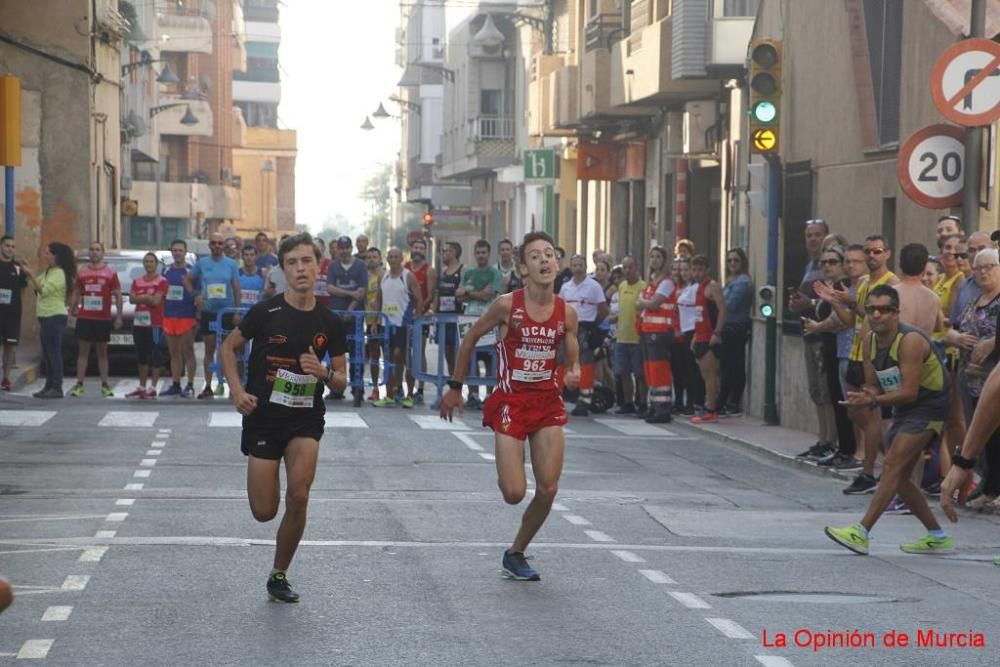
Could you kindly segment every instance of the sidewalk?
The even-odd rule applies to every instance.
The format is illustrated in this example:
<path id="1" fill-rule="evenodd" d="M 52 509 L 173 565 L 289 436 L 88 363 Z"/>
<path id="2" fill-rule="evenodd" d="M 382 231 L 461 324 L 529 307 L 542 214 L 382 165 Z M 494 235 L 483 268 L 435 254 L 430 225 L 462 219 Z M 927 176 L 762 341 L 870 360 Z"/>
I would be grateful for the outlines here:
<path id="1" fill-rule="evenodd" d="M 748 416 L 722 418 L 717 422 L 710 424 L 692 424 L 685 418 L 679 419 L 675 416 L 670 428 L 677 426 L 710 434 L 740 445 L 746 448 L 765 455 L 786 464 L 792 465 L 840 480 L 852 481 L 857 471 L 839 471 L 817 465 L 813 462 L 795 458 L 796 455 L 808 449 L 816 443 L 817 439 L 815 434 L 778 426 L 767 425 L 760 419 Z"/>
<path id="2" fill-rule="evenodd" d="M 40 342 L 36 339 L 25 339 L 18 344 L 16 350 L 16 366 L 10 370 L 10 378 L 12 385 L 12 391 L 17 391 L 41 378 L 41 349 Z"/>

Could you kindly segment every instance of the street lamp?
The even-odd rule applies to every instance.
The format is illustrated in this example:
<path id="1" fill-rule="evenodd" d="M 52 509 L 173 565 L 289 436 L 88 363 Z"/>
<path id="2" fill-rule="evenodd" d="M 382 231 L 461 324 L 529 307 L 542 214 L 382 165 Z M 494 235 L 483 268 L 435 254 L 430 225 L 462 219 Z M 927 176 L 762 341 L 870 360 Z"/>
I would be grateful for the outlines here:
<path id="1" fill-rule="evenodd" d="M 263 231 L 269 229 L 269 191 L 267 178 L 267 174 L 275 172 L 274 164 L 272 160 L 268 159 L 263 162 L 260 170 L 261 172 L 261 223 Z"/>
<path id="2" fill-rule="evenodd" d="M 370 131 L 375 129 L 375 127 L 372 123 L 370 118 L 367 115 L 364 122 L 359 128 L 366 131 Z"/>
<path id="3" fill-rule="evenodd" d="M 160 161 L 158 159 L 155 171 L 155 210 L 154 233 L 154 240 L 157 247 L 161 247 L 163 243 L 162 223 L 161 214 L 161 182 L 162 178 Z M 180 121 L 181 124 L 189 126 L 199 123 L 198 118 L 192 113 L 189 105 L 182 102 L 154 106 L 149 109 L 149 117 L 152 118 L 166 110 L 182 106 L 186 106 L 186 111 Z M 157 138 L 159 141 L 159 134 Z"/>
<path id="4" fill-rule="evenodd" d="M 158 83 L 173 85 L 179 84 L 180 80 L 170 67 L 169 62 L 164 59 L 153 59 L 148 51 L 143 50 L 138 61 L 126 64 L 121 67 L 121 73 L 122 77 L 141 67 L 151 66 L 155 63 L 162 62 L 164 65 L 156 79 Z"/>

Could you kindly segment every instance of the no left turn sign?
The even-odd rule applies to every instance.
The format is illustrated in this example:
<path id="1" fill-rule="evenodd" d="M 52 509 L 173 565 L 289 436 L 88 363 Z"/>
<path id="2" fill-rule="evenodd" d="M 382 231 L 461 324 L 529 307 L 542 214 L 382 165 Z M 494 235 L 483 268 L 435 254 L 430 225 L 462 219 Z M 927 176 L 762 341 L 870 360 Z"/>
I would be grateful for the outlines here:
<path id="1" fill-rule="evenodd" d="M 987 39 L 965 39 L 948 48 L 937 61 L 931 77 L 932 98 L 939 111 L 950 121 L 966 126 L 989 125 L 1000 117 L 1000 44 Z"/>
<path id="2" fill-rule="evenodd" d="M 964 132 L 961 128 L 943 124 L 936 124 L 924 128 L 916 132 L 905 141 L 900 150 L 897 167 L 897 175 L 902 189 L 914 201 L 925 208 L 940 209 L 959 206 L 962 201 L 965 159 Z"/>

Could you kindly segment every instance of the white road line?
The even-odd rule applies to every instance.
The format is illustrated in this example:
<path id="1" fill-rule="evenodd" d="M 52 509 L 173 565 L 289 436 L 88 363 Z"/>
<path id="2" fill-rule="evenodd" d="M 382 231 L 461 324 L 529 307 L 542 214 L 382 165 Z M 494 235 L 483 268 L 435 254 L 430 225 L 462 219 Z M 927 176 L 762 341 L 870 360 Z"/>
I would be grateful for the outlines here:
<path id="1" fill-rule="evenodd" d="M 58 413 L 54 411 L 18 410 L 0 410 L 0 426 L 41 426 Z"/>
<path id="2" fill-rule="evenodd" d="M 98 423 L 98 427 L 152 427 L 158 416 L 159 412 L 110 411 Z"/>
<path id="3" fill-rule="evenodd" d="M 54 643 L 54 639 L 32 639 L 24 642 L 16 656 L 16 659 L 45 659 Z"/>
<path id="4" fill-rule="evenodd" d="M 626 435 L 639 436 L 676 437 L 675 433 L 668 430 L 652 424 L 648 424 L 636 419 L 597 418 L 593 421 Z"/>
<path id="5" fill-rule="evenodd" d="M 756 660 L 766 667 L 794 667 L 793 663 L 783 657 L 762 655 L 754 655 Z"/>
<path id="6" fill-rule="evenodd" d="M 569 511 L 569 508 L 562 504 L 555 501 L 552 506 L 552 510 L 555 511 L 564 512 Z"/>
<path id="7" fill-rule="evenodd" d="M 150 477 L 152 470 L 136 470 L 133 475 L 133 477 L 138 478 L 146 478 Z"/>
<path id="8" fill-rule="evenodd" d="M 49 606 L 43 614 L 40 621 L 67 621 L 72 611 L 74 606 Z"/>
<path id="9" fill-rule="evenodd" d="M 592 525 L 588 520 L 581 516 L 572 514 L 562 514 L 563 518 L 567 520 L 570 524 L 581 526 L 588 525 Z"/>
<path id="10" fill-rule="evenodd" d="M 210 412 L 208 427 L 217 427 L 242 428 L 242 415 L 234 411 L 226 411 L 224 412 Z"/>
<path id="11" fill-rule="evenodd" d="M 108 549 L 105 545 L 98 547 L 89 547 L 83 550 L 77 562 L 99 562 Z"/>
<path id="12" fill-rule="evenodd" d="M 623 561 L 629 563 L 642 563 L 646 562 L 645 559 L 630 551 L 622 550 L 612 550 L 612 553 Z"/>
<path id="13" fill-rule="evenodd" d="M 460 432 L 453 432 L 453 435 L 462 442 L 470 449 L 473 451 L 479 452 L 484 451 L 484 448 L 473 440 L 468 434 Z"/>
<path id="14" fill-rule="evenodd" d="M 128 483 L 124 488 L 124 490 L 129 491 L 138 491 L 144 488 L 144 483 Z M 139 472 L 150 472 L 148 471 L 136 471 Z"/>
<path id="15" fill-rule="evenodd" d="M 121 522 L 125 520 L 128 515 L 128 512 L 117 512 L 108 514 L 104 521 L 111 522 Z"/>
<path id="16" fill-rule="evenodd" d="M 495 461 L 495 456 L 492 454 L 483 452 L 479 452 L 479 456 L 484 459 L 490 461 Z"/>
<path id="17" fill-rule="evenodd" d="M 331 412 L 327 411 L 325 415 L 325 426 L 329 428 L 357 428 L 366 429 L 370 428 L 369 424 L 356 412 Z"/>
<path id="18" fill-rule="evenodd" d="M 83 591 L 86 587 L 89 581 L 90 577 L 89 575 L 68 575 L 65 579 L 61 586 L 61 590 L 66 591 Z"/>
<path id="19" fill-rule="evenodd" d="M 452 421 L 445 420 L 436 415 L 408 415 L 408 417 L 422 429 L 427 430 L 466 431 L 471 430 L 462 420 L 457 418 Z"/>
<path id="20" fill-rule="evenodd" d="M 158 449 L 152 449 L 147 451 L 145 455 L 146 456 L 159 456 L 162 454 L 162 450 Z"/>
<path id="21" fill-rule="evenodd" d="M 705 618 L 706 621 L 717 629 L 728 638 L 733 639 L 753 639 L 754 637 L 750 632 L 737 623 L 728 619 L 720 618 Z"/>
<path id="22" fill-rule="evenodd" d="M 594 530 L 584 530 L 585 534 L 593 540 L 597 542 L 615 542 L 615 540 L 607 534 L 600 531 Z"/>
<path id="23" fill-rule="evenodd" d="M 163 441 L 154 441 L 152 442 L 151 443 L 151 447 L 156 448 L 163 448 L 167 442 Z"/>
<path id="24" fill-rule="evenodd" d="M 642 569 L 638 571 L 651 582 L 657 584 L 676 584 L 677 582 L 660 570 Z"/>
<path id="25" fill-rule="evenodd" d="M 127 498 L 117 499 L 115 504 L 118 506 L 131 506 L 135 503 L 135 499 Z"/>
<path id="26" fill-rule="evenodd" d="M 95 538 L 100 539 L 113 539 L 116 535 L 117 531 L 113 530 L 100 530 L 95 533 Z"/>
<path id="27" fill-rule="evenodd" d="M 696 595 L 692 593 L 669 591 L 668 594 L 686 607 L 693 609 L 707 609 L 712 607 L 709 604 Z"/>
<path id="28" fill-rule="evenodd" d="M 170 434 L 173 430 L 169 428 L 159 428 L 157 433 L 161 433 Z"/>
<path id="29" fill-rule="evenodd" d="M 140 461 L 140 466 L 145 467 L 154 467 L 158 460 L 151 458 L 145 458 Z"/>

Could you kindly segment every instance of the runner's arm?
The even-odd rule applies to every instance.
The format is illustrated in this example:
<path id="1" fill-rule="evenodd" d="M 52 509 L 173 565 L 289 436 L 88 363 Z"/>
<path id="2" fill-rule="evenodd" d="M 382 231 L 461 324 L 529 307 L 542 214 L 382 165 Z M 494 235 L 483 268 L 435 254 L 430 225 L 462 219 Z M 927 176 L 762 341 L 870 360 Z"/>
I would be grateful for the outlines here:
<path id="1" fill-rule="evenodd" d="M 234 405 L 241 414 L 248 415 L 257 407 L 257 397 L 247 393 L 242 384 L 240 374 L 237 367 L 236 351 L 242 348 L 247 341 L 237 325 L 229 336 L 225 338 L 220 346 L 219 350 L 223 373 L 229 386 Z"/>
<path id="2" fill-rule="evenodd" d="M 234 301 L 234 308 L 241 308 L 241 289 L 240 284 L 238 277 L 232 281 L 232 285 Z"/>
<path id="3" fill-rule="evenodd" d="M 115 304 L 117 311 L 116 319 L 122 319 L 124 311 L 123 306 L 123 297 L 122 292 L 120 286 L 112 290 L 112 295 L 114 298 Z"/>
<path id="4" fill-rule="evenodd" d="M 427 288 L 428 298 L 427 302 L 423 304 L 422 313 L 430 312 L 435 303 L 438 279 L 437 272 L 432 266 L 428 271 L 427 281 L 428 279 Z"/>
<path id="5" fill-rule="evenodd" d="M 509 295 L 505 295 L 492 303 L 486 313 L 481 316 L 463 338 L 461 344 L 451 380 L 460 384 L 464 379 L 472 358 L 477 342 L 494 328 L 507 322 L 510 312 L 512 299 Z"/>
<path id="6" fill-rule="evenodd" d="M 407 272 L 407 286 L 414 301 L 414 308 L 413 312 L 419 316 L 423 314 L 423 303 L 422 292 L 418 281 L 412 272 Z"/>
<path id="7" fill-rule="evenodd" d="M 713 338 L 721 338 L 721 333 L 725 325 L 728 316 L 725 304 L 724 296 L 718 282 L 713 280 L 709 289 L 709 295 L 716 305 L 717 309 L 717 318 L 716 325 L 713 331 Z"/>
<path id="8" fill-rule="evenodd" d="M 565 350 L 565 365 L 566 373 L 564 377 L 565 385 L 572 390 L 579 386 L 580 373 L 579 356 L 578 323 L 578 314 L 572 306 L 567 305 L 565 313 L 566 327 L 566 332 L 564 340 Z"/>

